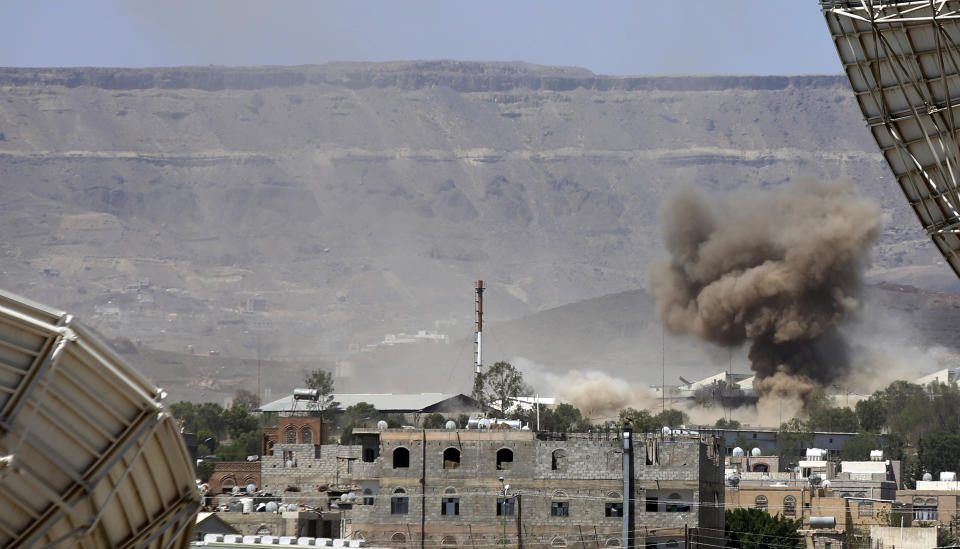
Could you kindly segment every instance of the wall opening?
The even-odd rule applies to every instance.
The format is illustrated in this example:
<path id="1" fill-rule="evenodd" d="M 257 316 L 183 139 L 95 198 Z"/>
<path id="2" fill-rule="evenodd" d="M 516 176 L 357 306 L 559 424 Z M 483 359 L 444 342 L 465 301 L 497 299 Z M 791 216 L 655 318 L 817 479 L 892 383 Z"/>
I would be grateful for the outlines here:
<path id="1" fill-rule="evenodd" d="M 446 448 L 443 453 L 443 469 L 456 469 L 460 468 L 461 462 L 461 458 L 460 451 L 455 448 Z"/>
<path id="2" fill-rule="evenodd" d="M 408 449 L 401 447 L 399 447 L 394 450 L 393 455 L 393 468 L 409 468 L 410 464 L 410 454 Z"/>
<path id="3" fill-rule="evenodd" d="M 513 451 L 507 448 L 502 448 L 497 451 L 496 458 L 496 466 L 497 470 L 508 470 L 512 468 L 513 458 Z"/>

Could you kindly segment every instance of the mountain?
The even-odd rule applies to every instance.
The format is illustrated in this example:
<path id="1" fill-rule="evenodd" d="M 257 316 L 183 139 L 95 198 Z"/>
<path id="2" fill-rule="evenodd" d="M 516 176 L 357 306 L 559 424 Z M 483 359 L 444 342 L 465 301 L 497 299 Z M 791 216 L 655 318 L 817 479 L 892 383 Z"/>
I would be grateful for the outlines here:
<path id="1" fill-rule="evenodd" d="M 170 351 L 217 352 L 220 356 L 309 361 L 340 358 L 391 333 L 438 329 L 458 341 L 472 330 L 473 283 L 484 278 L 489 321 L 506 321 L 569 303 L 643 288 L 651 260 L 659 256 L 658 209 L 662 198 L 682 184 L 718 191 L 774 186 L 798 177 L 849 178 L 882 203 L 886 227 L 874 253 L 869 280 L 951 291 L 960 287 L 919 227 L 866 130 L 846 81 L 840 76 L 609 77 L 581 69 L 520 64 L 434 61 L 292 67 L 111 69 L 103 68 L 0 68 L 0 259 L 0 287 L 77 313 L 108 336 L 124 336 L 142 346 Z"/>

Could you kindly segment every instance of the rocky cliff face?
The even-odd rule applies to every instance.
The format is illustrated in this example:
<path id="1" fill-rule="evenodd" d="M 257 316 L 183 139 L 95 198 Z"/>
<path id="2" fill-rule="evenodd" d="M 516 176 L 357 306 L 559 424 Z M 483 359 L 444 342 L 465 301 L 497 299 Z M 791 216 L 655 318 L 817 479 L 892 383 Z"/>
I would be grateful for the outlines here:
<path id="1" fill-rule="evenodd" d="M 776 185 L 795 177 L 849 178 L 883 203 L 887 227 L 875 254 L 872 278 L 941 288 L 956 284 L 908 210 L 865 129 L 845 80 L 834 76 L 758 77 L 605 77 L 574 68 L 440 61 L 379 64 L 338 64 L 310 67 L 115 69 L 0 69 L 0 224 L 1 286 L 79 312 L 101 329 L 165 349 L 215 350 L 228 355 L 291 357 L 340 354 L 391 333 L 437 328 L 458 338 L 471 332 L 472 284 L 478 277 L 487 280 L 489 320 L 507 319 L 582 299 L 643 287 L 650 260 L 659 254 L 658 207 L 664 195 L 682 184 L 720 190 Z"/>

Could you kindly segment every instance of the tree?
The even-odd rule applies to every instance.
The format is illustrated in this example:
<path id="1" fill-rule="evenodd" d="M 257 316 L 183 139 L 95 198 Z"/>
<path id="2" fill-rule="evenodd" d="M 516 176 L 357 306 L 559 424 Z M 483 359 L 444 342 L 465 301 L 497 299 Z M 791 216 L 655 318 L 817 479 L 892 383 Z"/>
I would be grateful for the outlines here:
<path id="1" fill-rule="evenodd" d="M 844 461 L 865 461 L 869 459 L 871 451 L 880 448 L 877 435 L 873 433 L 865 431 L 860 431 L 857 435 L 845 442 L 840 451 L 840 458 Z"/>
<path id="2" fill-rule="evenodd" d="M 247 433 L 253 432 L 255 433 L 259 432 L 259 422 L 258 418 L 252 415 L 245 407 L 234 406 L 224 412 L 223 416 L 223 420 L 227 433 L 231 438 L 235 438 Z"/>
<path id="3" fill-rule="evenodd" d="M 567 432 L 582 432 L 589 429 L 589 423 L 583 418 L 580 410 L 572 405 L 563 403 L 552 409 L 545 407 L 541 408 L 540 415 L 541 431 Z"/>
<path id="4" fill-rule="evenodd" d="M 766 512 L 755 508 L 738 508 L 725 511 L 725 546 L 731 548 L 754 549 L 765 549 L 772 546 L 782 549 L 799 548 L 803 546 L 803 536 L 798 532 L 803 520 L 794 520 L 779 516 L 772 516 Z"/>
<path id="5" fill-rule="evenodd" d="M 233 407 L 243 408 L 252 411 L 257 410 L 260 404 L 258 396 L 252 392 L 245 389 L 237 389 L 233 399 Z"/>
<path id="6" fill-rule="evenodd" d="M 522 373 L 508 362 L 498 361 L 488 368 L 475 379 L 474 398 L 485 405 L 497 406 L 500 414 L 505 415 L 509 413 L 512 403 L 516 398 L 532 391 L 524 382 Z"/>
<path id="7" fill-rule="evenodd" d="M 937 547 L 950 547 L 959 545 L 957 536 L 951 533 L 949 529 L 941 527 L 938 527 L 937 534 Z"/>
<path id="8" fill-rule="evenodd" d="M 715 423 L 714 428 L 720 429 L 735 430 L 740 429 L 741 425 L 740 421 L 734 420 L 728 420 L 724 418 L 719 418 Z"/>
<path id="9" fill-rule="evenodd" d="M 333 393 L 334 389 L 333 375 L 329 372 L 321 369 L 316 369 L 306 375 L 304 382 L 307 387 L 318 391 L 319 397 L 315 405 L 318 410 L 322 412 L 330 408 L 334 408 L 339 404 L 334 401 Z"/>
<path id="10" fill-rule="evenodd" d="M 875 394 L 867 398 L 856 403 L 855 412 L 861 427 L 865 431 L 878 433 L 885 427 L 887 420 L 887 413 L 884 401 Z"/>
<path id="11" fill-rule="evenodd" d="M 798 461 L 802 454 L 804 447 L 812 444 L 812 434 L 807 428 L 805 424 L 798 418 L 793 418 L 789 421 L 781 424 L 777 434 L 776 441 L 777 447 L 779 454 L 789 461 L 793 462 Z"/>
<path id="12" fill-rule="evenodd" d="M 671 409 L 667 409 L 656 415 L 654 420 L 662 427 L 676 428 L 686 424 L 689 422 L 689 416 L 684 412 L 680 410 Z"/>
<path id="13" fill-rule="evenodd" d="M 947 471 L 957 471 L 960 467 L 960 434 L 937 432 L 924 435 L 919 443 L 918 456 L 921 471 L 929 472 L 935 475 L 940 472 Z"/>
<path id="14" fill-rule="evenodd" d="M 629 422 L 633 431 L 640 432 L 651 432 L 657 430 L 661 424 L 646 410 L 638 410 L 628 407 L 620 411 L 618 415 L 619 424 L 622 426 Z"/>
<path id="15" fill-rule="evenodd" d="M 423 421 L 423 429 L 440 429 L 444 428 L 445 424 L 445 418 L 441 414 L 437 413 L 433 413 L 426 416 Z"/>
<path id="16" fill-rule="evenodd" d="M 218 441 L 215 433 L 207 429 L 202 429 L 197 432 L 198 450 L 198 455 L 208 455 L 213 453 L 217 449 L 219 441 Z M 207 450 L 202 452 L 201 447 Z"/>
<path id="17" fill-rule="evenodd" d="M 859 428 L 857 414 L 852 410 L 845 407 L 834 407 L 830 398 L 821 390 L 814 393 L 808 401 L 807 408 L 809 418 L 807 424 L 807 428 L 812 431 L 856 432 Z"/>

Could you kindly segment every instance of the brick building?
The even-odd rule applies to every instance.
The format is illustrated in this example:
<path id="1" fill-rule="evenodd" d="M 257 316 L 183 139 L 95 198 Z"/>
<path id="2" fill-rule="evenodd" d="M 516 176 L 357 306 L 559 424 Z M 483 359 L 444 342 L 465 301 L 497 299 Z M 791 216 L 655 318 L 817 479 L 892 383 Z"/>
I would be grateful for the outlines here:
<path id="1" fill-rule="evenodd" d="M 259 461 L 245 462 L 215 462 L 213 471 L 207 483 L 209 487 L 208 494 L 213 495 L 231 491 L 236 486 L 244 488 L 251 484 L 259 488 L 261 484 L 261 465 Z"/>
<path id="2" fill-rule="evenodd" d="M 273 455 L 274 446 L 279 443 L 290 444 L 306 444 L 310 445 L 321 444 L 326 440 L 327 432 L 325 431 L 326 425 L 320 416 L 306 415 L 296 416 L 286 415 L 277 418 L 277 426 L 263 428 L 263 435 L 261 455 L 265 456 Z"/>
<path id="3" fill-rule="evenodd" d="M 335 501 L 344 514 L 344 536 L 364 539 L 371 545 L 414 548 L 420 546 L 465 547 L 500 544 L 506 531 L 508 545 L 543 544 L 554 546 L 606 547 L 619 545 L 623 510 L 622 442 L 618 433 L 606 435 L 567 434 L 558 439 L 524 430 L 448 430 L 354 429 L 359 446 L 286 444 L 277 443 L 274 455 L 263 458 L 263 488 L 274 493 L 284 492 L 284 501 L 296 501 L 324 509 Z M 713 437 L 668 437 L 636 435 L 634 454 L 635 510 L 638 547 L 690 547 L 722 543 L 724 493 L 722 448 Z"/>

